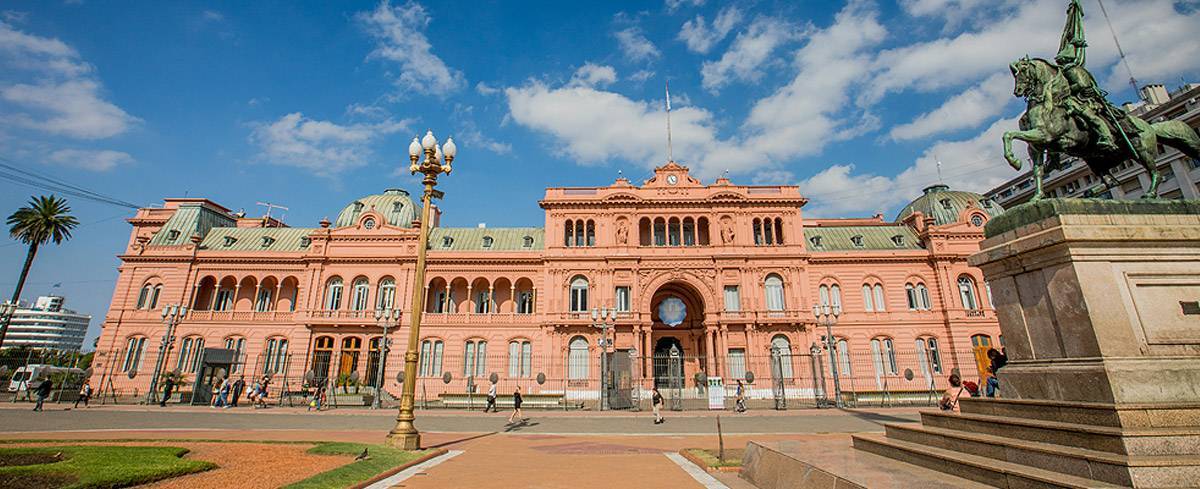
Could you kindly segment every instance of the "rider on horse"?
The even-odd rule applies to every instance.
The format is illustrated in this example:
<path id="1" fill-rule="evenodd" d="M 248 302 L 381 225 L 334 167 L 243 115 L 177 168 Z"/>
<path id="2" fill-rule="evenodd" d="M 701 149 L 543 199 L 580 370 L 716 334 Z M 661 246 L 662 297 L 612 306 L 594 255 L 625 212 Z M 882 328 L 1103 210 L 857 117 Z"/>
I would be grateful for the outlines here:
<path id="1" fill-rule="evenodd" d="M 1078 63 L 1073 52 L 1064 49 L 1056 56 L 1055 61 L 1070 86 L 1070 94 L 1064 102 L 1067 110 L 1071 115 L 1080 117 L 1098 136 L 1095 144 L 1105 151 L 1117 151 L 1118 147 L 1107 120 L 1100 113 L 1123 114 L 1123 111 L 1110 107 L 1104 95 L 1099 89 L 1093 76 L 1082 64 Z M 1115 125 L 1118 121 L 1112 121 Z"/>

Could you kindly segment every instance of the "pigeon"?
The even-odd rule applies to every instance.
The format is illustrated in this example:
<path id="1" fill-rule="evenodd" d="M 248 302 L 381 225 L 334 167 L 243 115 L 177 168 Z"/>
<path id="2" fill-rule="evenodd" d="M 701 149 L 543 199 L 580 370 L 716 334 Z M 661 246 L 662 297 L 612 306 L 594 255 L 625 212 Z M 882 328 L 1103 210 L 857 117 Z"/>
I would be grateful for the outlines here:
<path id="1" fill-rule="evenodd" d="M 367 460 L 370 458 L 367 447 L 366 449 L 365 447 L 361 454 L 358 455 L 355 459 L 356 461 Z"/>

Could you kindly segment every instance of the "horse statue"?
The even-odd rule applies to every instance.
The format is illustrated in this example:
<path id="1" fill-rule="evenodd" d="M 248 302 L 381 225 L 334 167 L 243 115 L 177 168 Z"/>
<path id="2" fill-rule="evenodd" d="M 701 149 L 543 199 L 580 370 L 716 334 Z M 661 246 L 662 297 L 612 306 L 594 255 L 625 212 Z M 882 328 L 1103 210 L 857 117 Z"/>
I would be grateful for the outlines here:
<path id="1" fill-rule="evenodd" d="M 1191 158 L 1200 159 L 1200 135 L 1184 122 L 1172 120 L 1152 124 L 1132 115 L 1111 113 L 1117 110 L 1109 105 L 1106 109 L 1111 132 L 1118 135 L 1116 145 L 1098 145 L 1100 136 L 1095 129 L 1068 109 L 1067 99 L 1072 96 L 1069 83 L 1057 65 L 1046 60 L 1026 57 L 1010 64 L 1015 81 L 1014 96 L 1027 99 L 1027 108 L 1019 122 L 1020 130 L 1004 132 L 1003 139 L 1005 158 L 1014 169 L 1021 170 L 1022 162 L 1013 155 L 1012 143 L 1014 139 L 1027 142 L 1036 186 L 1031 202 L 1043 198 L 1043 178 L 1046 172 L 1058 168 L 1063 154 L 1083 159 L 1091 171 L 1100 178 L 1101 184 L 1086 190 L 1085 197 L 1093 197 L 1118 184 L 1109 172 L 1128 160 L 1136 160 L 1147 172 L 1152 182 L 1142 198 L 1156 198 L 1161 177 L 1156 165 L 1160 143 L 1177 149 Z M 1120 116 L 1124 123 L 1115 121 Z"/>

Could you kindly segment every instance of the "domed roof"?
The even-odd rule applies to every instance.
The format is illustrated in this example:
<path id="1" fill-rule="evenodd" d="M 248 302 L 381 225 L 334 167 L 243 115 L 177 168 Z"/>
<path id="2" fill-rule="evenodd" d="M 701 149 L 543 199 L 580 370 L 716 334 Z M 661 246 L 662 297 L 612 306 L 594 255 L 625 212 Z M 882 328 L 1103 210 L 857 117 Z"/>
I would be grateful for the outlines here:
<path id="1" fill-rule="evenodd" d="M 407 191 L 400 189 L 393 188 L 385 190 L 382 194 L 370 195 L 360 198 L 346 206 L 339 214 L 334 223 L 334 227 L 343 227 L 355 225 L 362 214 L 373 209 L 384 216 L 390 225 L 400 227 L 411 227 L 412 223 L 417 217 L 417 207 Z"/>
<path id="2" fill-rule="evenodd" d="M 899 222 L 918 211 L 935 220 L 936 225 L 943 225 L 957 222 L 962 211 L 970 207 L 978 208 L 990 217 L 994 217 L 1004 212 L 1003 208 L 998 204 L 980 194 L 964 191 L 953 191 L 945 184 L 937 184 L 925 188 L 922 195 L 903 208 L 895 220 Z"/>

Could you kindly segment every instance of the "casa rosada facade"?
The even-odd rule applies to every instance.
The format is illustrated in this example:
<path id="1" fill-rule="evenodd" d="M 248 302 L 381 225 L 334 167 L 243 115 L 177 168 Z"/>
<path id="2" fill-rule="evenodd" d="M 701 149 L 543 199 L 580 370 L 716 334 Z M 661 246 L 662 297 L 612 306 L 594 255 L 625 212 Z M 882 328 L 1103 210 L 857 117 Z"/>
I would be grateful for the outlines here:
<path id="1" fill-rule="evenodd" d="M 773 379 L 788 380 L 790 389 L 826 390 L 834 355 L 819 351 L 827 327 L 813 315 L 813 304 L 840 305 L 841 313 L 832 327 L 842 391 L 919 390 L 942 384 L 953 368 L 974 380 L 981 349 L 1002 340 L 981 272 L 967 265 L 966 258 L 978 250 L 985 221 L 1003 210 L 976 194 L 931 186 L 896 218 L 805 219 L 802 210 L 807 201 L 795 186 L 740 186 L 722 178 L 707 186 L 689 175 L 687 168 L 670 161 L 639 187 L 623 177 L 605 187 L 549 188 L 540 204 L 546 214 L 542 228 L 443 228 L 433 208 L 427 266 L 420 338 L 419 398 L 467 392 L 468 377 L 520 384 L 532 393 L 566 393 L 577 399 L 596 399 L 604 351 L 621 352 L 607 361 L 622 383 L 646 388 L 674 375 L 692 387 L 706 375 L 731 380 L 757 377 L 750 394 L 769 397 Z M 174 341 L 163 355 L 163 370 L 195 375 L 203 348 L 234 349 L 241 363 L 234 373 L 283 375 L 295 389 L 307 379 L 354 379 L 373 386 L 378 380 L 379 339 L 386 324 L 391 346 L 385 362 L 384 387 L 396 396 L 408 335 L 420 212 L 407 191 L 393 189 L 349 203 L 333 222 L 323 221 L 315 228 L 294 228 L 269 218 L 247 218 L 203 198 L 166 199 L 162 208 L 142 208 L 129 221 L 133 228 L 98 346 L 97 382 L 107 375 L 117 390 L 144 389 L 155 367 L 166 326 L 161 311 L 166 304 L 184 304 L 190 308 L 175 328 Z M 401 310 L 399 320 L 376 319 L 379 308 Z M 593 308 L 616 310 L 609 321 L 593 320 Z"/>

